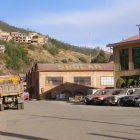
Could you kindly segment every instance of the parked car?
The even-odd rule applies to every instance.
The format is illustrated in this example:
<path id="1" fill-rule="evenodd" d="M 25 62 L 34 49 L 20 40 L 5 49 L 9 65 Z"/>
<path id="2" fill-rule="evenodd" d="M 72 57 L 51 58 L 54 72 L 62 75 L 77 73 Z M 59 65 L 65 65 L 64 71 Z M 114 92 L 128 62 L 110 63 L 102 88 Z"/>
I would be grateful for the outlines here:
<path id="1" fill-rule="evenodd" d="M 29 100 L 29 92 L 25 91 L 27 92 L 24 92 L 24 100 Z"/>
<path id="2" fill-rule="evenodd" d="M 123 90 L 120 89 L 110 89 L 106 90 L 107 91 L 100 93 L 102 94 L 96 95 L 92 98 L 92 103 L 95 104 L 106 104 L 106 99 L 111 96 L 117 94 Z"/>
<path id="3" fill-rule="evenodd" d="M 134 92 L 130 95 L 126 96 L 122 98 L 121 97 L 120 104 L 123 106 L 131 105 L 140 106 L 140 89 L 134 89 Z"/>
<path id="4" fill-rule="evenodd" d="M 97 89 L 99 90 L 95 89 L 97 91 L 93 93 L 95 94 L 91 94 L 91 92 L 88 92 L 88 93 L 87 97 L 86 95 L 84 100 L 85 104 L 90 105 L 88 104 L 92 104 L 92 100 L 94 96 L 101 94 L 103 94 L 101 93 L 107 91 L 104 89 Z"/>
<path id="5" fill-rule="evenodd" d="M 107 98 L 106 97 L 105 104 L 110 105 L 121 105 L 121 98 L 122 98 L 133 93 L 133 90 L 131 89 L 124 89 L 120 90 L 115 90 L 112 94 L 112 96 L 111 96 Z"/>

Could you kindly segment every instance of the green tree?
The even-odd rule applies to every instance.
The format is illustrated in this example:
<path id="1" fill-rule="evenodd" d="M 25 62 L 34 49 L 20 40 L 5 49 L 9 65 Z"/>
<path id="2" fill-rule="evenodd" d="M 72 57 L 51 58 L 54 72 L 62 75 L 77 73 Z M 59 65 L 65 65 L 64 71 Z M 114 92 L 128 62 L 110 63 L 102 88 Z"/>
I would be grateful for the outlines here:
<path id="1" fill-rule="evenodd" d="M 69 62 L 65 59 L 63 59 L 62 61 L 63 63 L 67 63 Z"/>
<path id="2" fill-rule="evenodd" d="M 96 58 L 91 60 L 91 63 L 107 63 L 108 61 L 108 59 L 107 59 L 103 50 L 101 50 Z"/>
<path id="3" fill-rule="evenodd" d="M 127 85 L 129 87 L 134 85 L 134 79 L 130 78 L 129 80 L 128 78 Z"/>
<path id="4" fill-rule="evenodd" d="M 140 76 L 137 81 L 137 86 L 140 87 Z"/>
<path id="5" fill-rule="evenodd" d="M 80 57 L 79 60 L 84 63 L 87 63 L 86 59 L 84 57 Z"/>
<path id="6" fill-rule="evenodd" d="M 125 87 L 126 83 L 125 85 L 125 80 L 123 78 L 119 78 L 117 81 L 117 85 L 116 83 L 117 88 L 121 88 Z"/>

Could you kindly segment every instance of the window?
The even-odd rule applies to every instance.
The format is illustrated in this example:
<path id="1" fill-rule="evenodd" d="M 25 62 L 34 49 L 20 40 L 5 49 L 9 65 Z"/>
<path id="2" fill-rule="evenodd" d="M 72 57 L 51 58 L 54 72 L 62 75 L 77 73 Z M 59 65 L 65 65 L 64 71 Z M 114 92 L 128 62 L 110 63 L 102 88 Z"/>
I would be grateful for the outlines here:
<path id="1" fill-rule="evenodd" d="M 128 49 L 122 49 L 124 50 L 120 50 L 120 70 L 128 70 L 129 68 L 129 60 Z"/>
<path id="2" fill-rule="evenodd" d="M 104 86 L 110 85 L 114 85 L 114 77 L 112 76 L 106 77 L 108 76 L 104 77 L 101 77 L 101 85 Z"/>
<path id="3" fill-rule="evenodd" d="M 84 85 L 91 85 L 91 77 L 74 77 L 74 82 L 75 84 Z"/>
<path id="4" fill-rule="evenodd" d="M 47 77 L 46 80 L 46 85 L 59 85 L 63 84 L 63 77 Z"/>
<path id="5" fill-rule="evenodd" d="M 139 69 L 140 67 L 140 47 L 136 47 L 138 48 L 133 48 L 132 50 L 133 56 L 132 54 L 133 60 L 133 68 L 135 69 Z"/>

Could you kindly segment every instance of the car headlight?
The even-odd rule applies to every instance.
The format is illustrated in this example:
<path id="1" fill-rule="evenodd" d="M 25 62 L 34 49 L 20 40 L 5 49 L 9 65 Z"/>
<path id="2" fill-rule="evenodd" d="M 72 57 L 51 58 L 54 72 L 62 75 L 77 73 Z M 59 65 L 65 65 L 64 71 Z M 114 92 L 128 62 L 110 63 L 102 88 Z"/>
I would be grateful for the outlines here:
<path id="1" fill-rule="evenodd" d="M 102 100 L 105 98 L 101 97 L 98 99 Z"/>

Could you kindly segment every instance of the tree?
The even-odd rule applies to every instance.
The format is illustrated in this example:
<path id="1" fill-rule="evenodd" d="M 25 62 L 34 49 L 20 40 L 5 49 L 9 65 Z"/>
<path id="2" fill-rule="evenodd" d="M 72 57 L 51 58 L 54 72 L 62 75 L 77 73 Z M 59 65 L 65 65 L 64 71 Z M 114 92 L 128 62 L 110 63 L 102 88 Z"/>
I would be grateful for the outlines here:
<path id="1" fill-rule="evenodd" d="M 127 85 L 129 87 L 134 85 L 134 79 L 130 78 L 129 80 L 128 78 Z"/>
<path id="2" fill-rule="evenodd" d="M 125 85 L 125 80 L 123 78 L 119 78 L 117 81 L 117 85 L 116 83 L 117 88 L 121 88 L 125 87 L 126 83 Z"/>
<path id="3" fill-rule="evenodd" d="M 91 60 L 91 63 L 107 63 L 108 61 L 108 59 L 107 59 L 103 50 L 101 50 L 96 58 Z"/>
<path id="4" fill-rule="evenodd" d="M 137 86 L 140 87 L 140 76 L 137 81 Z"/>
<path id="5" fill-rule="evenodd" d="M 87 63 L 86 59 L 84 57 L 80 57 L 79 60 L 84 63 Z"/>

